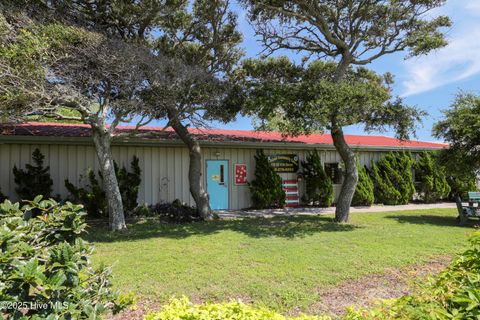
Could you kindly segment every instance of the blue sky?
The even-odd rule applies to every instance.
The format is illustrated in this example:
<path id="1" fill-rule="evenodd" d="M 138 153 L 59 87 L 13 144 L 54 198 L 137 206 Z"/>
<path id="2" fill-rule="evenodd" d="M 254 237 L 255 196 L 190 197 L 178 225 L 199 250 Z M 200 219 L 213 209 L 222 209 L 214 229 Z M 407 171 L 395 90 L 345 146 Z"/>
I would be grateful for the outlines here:
<path id="1" fill-rule="evenodd" d="M 431 53 L 427 56 L 405 60 L 403 54 L 396 54 L 384 57 L 368 66 L 375 71 L 382 73 L 389 71 L 395 75 L 394 93 L 405 98 L 407 103 L 418 107 L 428 112 L 429 116 L 424 119 L 423 124 L 417 128 L 417 137 L 422 140 L 435 140 L 431 134 L 432 125 L 441 118 L 441 111 L 449 106 L 458 90 L 475 91 L 479 90 L 480 72 L 480 0 L 448 0 L 446 5 L 431 14 L 444 14 L 450 16 L 454 23 L 453 27 L 446 32 L 450 43 L 449 46 Z M 248 57 L 256 57 L 262 49 L 261 44 L 256 40 L 252 29 L 245 16 L 245 12 L 238 8 L 240 28 L 244 35 L 244 41 L 242 45 L 246 52 Z M 226 125 L 214 124 L 215 127 L 233 129 L 253 129 L 250 119 L 240 117 L 234 122 Z M 345 129 L 348 134 L 366 134 L 359 125 Z M 379 134 L 393 135 L 393 132 L 386 131 Z"/>

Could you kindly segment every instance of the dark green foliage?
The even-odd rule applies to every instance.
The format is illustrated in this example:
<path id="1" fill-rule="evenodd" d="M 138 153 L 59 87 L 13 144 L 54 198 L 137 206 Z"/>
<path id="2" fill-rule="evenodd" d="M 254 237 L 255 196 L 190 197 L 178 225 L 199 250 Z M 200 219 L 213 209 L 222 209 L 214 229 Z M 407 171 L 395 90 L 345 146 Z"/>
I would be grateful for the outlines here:
<path id="1" fill-rule="evenodd" d="M 15 166 L 13 167 L 14 180 L 17 185 L 16 191 L 19 197 L 23 200 L 32 200 L 36 195 L 41 195 L 45 198 L 50 198 L 51 196 L 53 181 L 50 176 L 49 167 L 44 167 L 43 165 L 45 157 L 37 147 L 32 154 L 32 157 L 34 164 L 25 164 L 25 170 L 19 169 Z"/>
<path id="2" fill-rule="evenodd" d="M 74 186 L 67 178 L 65 181 L 65 185 L 66 189 L 70 192 L 73 201 L 83 204 L 89 216 L 93 218 L 97 218 L 108 217 L 108 206 L 105 193 L 97 178 L 96 177 L 95 173 L 92 169 L 88 169 L 85 177 L 80 175 L 80 180 L 88 180 L 84 188 Z"/>
<path id="3" fill-rule="evenodd" d="M 127 213 L 133 211 L 138 205 L 137 199 L 140 186 L 141 182 L 141 170 L 139 166 L 139 161 L 138 157 L 134 156 L 130 165 L 131 172 L 128 172 L 124 165 L 120 170 L 114 161 L 115 166 L 115 170 L 122 198 L 123 205 L 124 209 Z"/>
<path id="4" fill-rule="evenodd" d="M 257 150 L 257 154 L 255 156 L 256 163 L 255 170 L 255 178 L 249 185 L 252 198 L 253 206 L 259 209 L 277 207 L 284 207 L 285 203 L 285 193 L 282 188 L 282 178 L 275 172 L 263 150 Z"/>
<path id="5" fill-rule="evenodd" d="M 105 192 L 102 185 L 103 181 L 101 173 L 98 173 L 101 181 L 98 180 L 93 170 L 88 169 L 85 177 L 81 176 L 80 180 L 87 179 L 85 187 L 75 187 L 67 178 L 65 181 L 65 186 L 73 198 L 72 200 L 83 204 L 90 217 L 101 218 L 108 216 L 108 204 Z M 114 161 L 115 170 L 124 208 L 127 213 L 131 213 L 138 205 L 137 201 L 139 188 L 141 183 L 141 170 L 139 166 L 139 160 L 135 155 L 130 165 L 131 171 L 130 173 L 124 166 L 120 169 Z"/>
<path id="6" fill-rule="evenodd" d="M 124 308 L 132 296 L 121 296 L 111 290 L 110 269 L 105 267 L 93 269 L 89 258 L 94 247 L 80 238 L 86 227 L 81 206 L 68 203 L 60 205 L 53 200 L 44 200 L 39 196 L 23 207 L 7 200 L 0 205 L 0 242 L 1 246 L 0 265 L 0 302 L 17 302 L 46 306 L 41 308 L 31 308 L 23 318 L 20 308 L 2 309 L 0 312 L 12 319 L 93 319 L 110 310 L 116 313 Z M 42 212 L 38 217 L 32 217 L 33 210 Z"/>
<path id="7" fill-rule="evenodd" d="M 149 208 L 139 207 L 144 209 L 134 212 L 140 216 L 152 216 L 157 217 L 161 220 L 168 223 L 189 223 L 201 220 L 197 212 L 196 208 L 187 205 L 182 203 L 178 198 L 171 203 L 161 203 L 147 207 Z"/>
<path id="8" fill-rule="evenodd" d="M 302 161 L 303 173 L 306 185 L 306 191 L 305 200 L 309 203 L 325 207 L 330 207 L 334 199 L 334 195 L 332 182 L 330 178 L 326 173 L 317 150 L 316 150 L 307 155 L 306 161 Z"/>
<path id="9" fill-rule="evenodd" d="M 370 206 L 374 203 L 375 199 L 374 192 L 374 185 L 371 178 L 369 176 L 365 167 L 360 165 L 359 161 L 357 160 L 358 175 L 359 177 L 354 196 L 352 200 L 352 206 Z"/>
<path id="10" fill-rule="evenodd" d="M 7 198 L 1 191 L 0 189 L 0 203 L 7 199 Z"/>
<path id="11" fill-rule="evenodd" d="M 432 203 L 447 198 L 451 190 L 445 175 L 444 170 L 438 163 L 435 156 L 430 152 L 423 152 L 415 164 L 416 180 L 420 182 L 419 191 L 421 200 L 427 203 Z"/>
<path id="12" fill-rule="evenodd" d="M 447 179 L 450 188 L 450 192 L 448 196 L 448 200 L 455 201 L 456 197 L 458 196 L 462 199 L 466 200 L 468 196 L 468 192 L 474 191 L 478 191 L 478 187 L 476 181 L 475 175 L 474 174 L 470 175 L 449 176 Z"/>
<path id="13" fill-rule="evenodd" d="M 388 205 L 398 205 L 407 204 L 411 200 L 416 191 L 413 180 L 412 169 L 414 161 L 410 153 L 402 152 L 392 152 L 382 157 L 377 163 L 372 163 L 371 178 L 374 185 L 375 202 L 382 203 Z"/>

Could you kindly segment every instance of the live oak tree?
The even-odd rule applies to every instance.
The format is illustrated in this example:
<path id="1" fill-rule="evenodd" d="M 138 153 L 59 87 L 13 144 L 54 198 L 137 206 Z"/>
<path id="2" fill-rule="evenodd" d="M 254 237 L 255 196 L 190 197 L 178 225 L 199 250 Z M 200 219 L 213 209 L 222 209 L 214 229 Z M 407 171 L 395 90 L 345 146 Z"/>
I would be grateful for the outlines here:
<path id="1" fill-rule="evenodd" d="M 193 134 L 189 131 L 189 127 L 205 128 L 213 120 L 227 122 L 235 116 L 240 106 L 233 103 L 236 87 L 232 85 L 229 76 L 243 52 L 237 47 L 241 40 L 241 35 L 237 30 L 237 17 L 229 8 L 230 0 L 216 0 L 212 1 L 202 0 L 148 1 L 78 1 L 71 1 L 92 21 L 110 33 L 137 43 L 143 43 L 150 47 L 159 61 L 151 61 L 146 83 L 146 89 L 142 97 L 149 104 L 137 109 L 138 113 L 168 120 L 166 127 L 171 126 L 189 150 L 190 161 L 189 170 L 190 192 L 196 204 L 199 216 L 204 219 L 212 218 L 208 195 L 202 183 L 201 168 L 201 147 Z M 162 66 L 165 56 L 177 62 L 166 67 Z"/>
<path id="2" fill-rule="evenodd" d="M 331 59 L 336 64 L 330 79 L 331 83 L 342 86 L 351 67 L 364 66 L 386 55 L 401 51 L 408 51 L 408 57 L 421 55 L 446 45 L 446 41 L 441 29 L 451 25 L 450 19 L 445 16 L 432 17 L 430 11 L 445 4 L 445 0 L 348 0 L 344 1 L 330 0 L 242 0 L 249 10 L 249 15 L 257 33 L 264 45 L 267 54 L 282 50 L 290 50 L 303 54 L 307 58 Z M 390 111 L 387 104 L 384 108 L 378 108 L 369 114 L 345 104 L 338 104 L 330 108 L 319 105 L 311 107 L 311 113 L 297 112 L 297 118 L 292 120 L 296 124 L 303 123 L 302 117 L 309 118 L 308 124 L 315 123 L 311 126 L 306 125 L 303 131 L 309 132 L 313 129 L 325 129 L 330 131 L 336 148 L 345 164 L 345 179 L 339 197 L 335 220 L 345 223 L 348 219 L 350 205 L 358 178 L 354 152 L 346 142 L 342 127 L 353 124 L 369 124 L 370 119 L 375 118 L 375 113 L 380 111 L 382 119 L 388 121 Z M 398 133 L 402 136 L 407 128 L 401 128 Z"/>
<path id="3" fill-rule="evenodd" d="M 172 71 L 170 83 L 157 80 L 163 76 L 154 72 L 150 73 L 150 90 L 149 94 L 153 108 L 146 111 L 155 117 L 168 119 L 168 126 L 171 126 L 189 150 L 189 186 L 190 192 L 196 204 L 198 214 L 203 220 L 212 218 L 209 202 L 209 197 L 202 182 L 201 147 L 195 136 L 189 131 L 189 127 L 203 128 L 208 127 L 211 121 L 227 122 L 234 118 L 241 106 L 234 103 L 235 98 L 238 88 L 232 84 L 231 77 L 232 72 L 243 52 L 237 47 L 243 38 L 237 29 L 237 17 L 229 8 L 229 1 L 219 0 L 197 0 L 192 2 L 185 1 L 181 18 L 159 26 L 161 34 L 152 44 L 153 48 L 161 54 L 174 59 L 182 63 L 184 67 Z"/>
<path id="4" fill-rule="evenodd" d="M 298 135 L 298 134 L 331 130 L 333 115 L 336 123 L 343 126 L 362 123 L 367 131 L 381 130 L 386 126 L 392 126 L 401 138 L 406 138 L 416 122 L 420 120 L 423 113 L 415 108 L 404 105 L 400 99 L 393 100 L 390 86 L 392 82 L 391 74 L 379 75 L 363 67 L 347 68 L 341 82 L 333 82 L 338 65 L 332 61 L 316 60 L 310 63 L 296 64 L 285 57 L 259 59 L 246 60 L 238 72 L 242 73 L 246 95 L 245 109 L 248 114 L 257 116 L 264 121 L 262 128 L 281 130 L 285 134 Z M 358 177 L 355 155 L 348 145 L 341 145 L 348 149 L 339 149 L 339 145 L 335 143 L 345 165 L 345 179 L 340 196 L 352 191 L 348 188 L 353 182 L 353 193 L 355 190 Z M 349 199 L 338 199 L 336 210 L 336 221 L 346 221 L 352 197 L 348 193 Z M 346 165 L 351 152 L 355 163 L 353 167 Z M 334 142 L 340 137 L 335 135 Z"/>
<path id="5" fill-rule="evenodd" d="M 450 108 L 444 111 L 444 119 L 435 124 L 433 131 L 434 136 L 443 139 L 450 144 L 449 148 L 441 151 L 438 160 L 445 169 L 448 181 L 451 187 L 451 197 L 454 198 L 458 196 L 465 198 L 467 192 L 477 190 L 476 178 L 480 170 L 480 96 L 475 93 L 463 92 L 459 92 L 456 97 Z"/>
<path id="6" fill-rule="evenodd" d="M 124 212 L 111 152 L 111 140 L 120 135 L 115 131 L 119 123 L 132 121 L 134 115 L 138 115 L 138 105 L 143 102 L 141 94 L 145 87 L 146 75 L 145 70 L 150 67 L 151 50 L 138 43 L 133 44 L 106 32 L 102 28 L 94 29 L 90 20 L 81 20 L 70 7 L 63 6 L 66 2 L 25 1 L 21 3 L 8 4 L 8 10 L 3 11 L 2 28 L 12 32 L 2 34 L 2 45 L 0 55 L 0 66 L 6 76 L 2 80 L 0 88 L 0 107 L 15 116 L 10 118 L 20 119 L 27 115 L 39 115 L 63 120 L 80 121 L 90 125 L 103 179 L 108 204 L 110 223 L 112 230 L 125 229 Z M 149 121 L 143 116 L 136 126 L 139 127 Z M 58 112 L 66 108 L 74 112 Z"/>

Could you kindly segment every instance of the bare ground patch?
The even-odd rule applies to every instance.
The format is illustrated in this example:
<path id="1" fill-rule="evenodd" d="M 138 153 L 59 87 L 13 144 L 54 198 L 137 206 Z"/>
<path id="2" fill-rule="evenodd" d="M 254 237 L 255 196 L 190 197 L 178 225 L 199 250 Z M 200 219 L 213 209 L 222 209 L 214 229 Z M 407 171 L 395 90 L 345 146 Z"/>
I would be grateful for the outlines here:
<path id="1" fill-rule="evenodd" d="M 415 290 L 414 281 L 428 276 L 436 274 L 448 266 L 452 258 L 451 256 L 440 256 L 432 259 L 427 263 L 410 266 L 402 268 L 391 268 L 380 274 L 374 274 L 363 277 L 357 280 L 348 281 L 338 286 L 331 288 L 320 290 L 320 301 L 312 305 L 306 314 L 327 314 L 335 317 L 342 315 L 348 306 L 363 307 L 369 307 L 376 301 L 380 299 L 388 299 L 397 298 L 410 293 Z"/>
<path id="2" fill-rule="evenodd" d="M 380 299 L 388 299 L 400 297 L 410 293 L 415 290 L 414 281 L 437 273 L 444 269 L 451 262 L 452 256 L 437 256 L 426 263 L 400 268 L 391 268 L 380 274 L 374 274 L 368 275 L 356 280 L 348 281 L 340 285 L 331 288 L 323 289 L 319 292 L 320 296 L 320 300 L 309 307 L 306 314 L 317 314 L 330 315 L 334 317 L 341 316 L 349 306 L 362 307 L 367 307 L 372 305 L 376 301 Z M 110 316 L 108 320 L 142 320 L 148 312 L 158 311 L 160 307 L 156 301 L 147 299 L 138 302 L 134 310 L 129 309 L 116 316 Z M 201 299 L 192 298 L 192 302 L 197 303 L 202 303 Z M 251 303 L 250 299 L 240 299 L 246 303 Z M 299 312 L 292 310 L 295 315 Z"/>

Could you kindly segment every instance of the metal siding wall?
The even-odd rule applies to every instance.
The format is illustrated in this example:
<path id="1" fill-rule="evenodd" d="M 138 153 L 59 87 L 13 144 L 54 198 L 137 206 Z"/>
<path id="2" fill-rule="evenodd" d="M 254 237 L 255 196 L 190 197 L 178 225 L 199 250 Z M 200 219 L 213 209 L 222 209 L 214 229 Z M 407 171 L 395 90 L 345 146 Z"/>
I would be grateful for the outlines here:
<path id="1" fill-rule="evenodd" d="M 154 204 L 158 202 L 173 201 L 177 198 L 191 205 L 195 205 L 189 191 L 188 176 L 189 157 L 187 149 L 182 147 L 148 147 L 112 146 L 112 152 L 117 163 L 128 168 L 134 155 L 139 156 L 139 162 L 142 172 L 142 182 L 139 192 L 139 203 Z M 68 178 L 73 184 L 78 185 L 82 184 L 79 179 L 80 175 L 84 176 L 87 169 L 92 168 L 97 172 L 99 167 L 97 157 L 93 146 L 70 145 L 0 144 L 0 187 L 2 192 L 14 200 L 18 200 L 14 190 L 15 186 L 12 169 L 15 164 L 20 168 L 24 168 L 25 164 L 31 162 L 31 154 L 37 146 L 45 156 L 45 165 L 49 165 L 51 176 L 54 182 L 53 195 L 59 194 L 63 197 L 67 197 L 67 192 L 64 186 L 64 180 Z M 207 159 L 229 160 L 229 204 L 231 209 L 242 209 L 250 206 L 250 194 L 248 186 L 238 186 L 234 184 L 235 170 L 234 164 L 238 163 L 247 164 L 247 181 L 254 179 L 255 162 L 254 157 L 257 149 L 233 148 L 220 148 L 204 147 L 202 151 L 202 182 L 205 186 L 205 165 Z M 387 152 L 367 151 L 362 151 L 358 153 L 361 164 L 370 167 L 371 161 L 376 161 Z M 264 149 L 266 154 L 281 154 L 290 153 L 298 155 L 300 161 L 304 161 L 309 150 L 291 150 L 283 149 Z M 340 156 L 333 150 L 319 150 L 323 162 L 340 162 Z M 281 174 L 282 179 L 295 179 L 298 175 L 291 173 Z M 304 181 L 300 181 L 299 186 L 301 196 L 305 189 Z M 340 191 L 340 185 L 335 185 L 335 199 Z"/>

